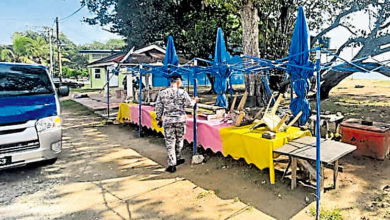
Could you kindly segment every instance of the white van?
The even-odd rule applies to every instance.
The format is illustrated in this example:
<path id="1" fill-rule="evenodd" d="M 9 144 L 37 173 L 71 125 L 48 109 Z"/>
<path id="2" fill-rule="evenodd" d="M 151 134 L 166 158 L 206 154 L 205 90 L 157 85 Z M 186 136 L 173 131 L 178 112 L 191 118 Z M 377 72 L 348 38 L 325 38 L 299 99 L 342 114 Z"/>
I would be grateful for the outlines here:
<path id="1" fill-rule="evenodd" d="M 59 99 L 56 90 L 45 66 L 38 65 L 18 64 L 10 63 L 0 63 L 0 169 L 3 169 L 18 166 L 22 166 L 29 163 L 41 161 L 46 161 L 54 163 L 62 150 L 62 136 Z"/>

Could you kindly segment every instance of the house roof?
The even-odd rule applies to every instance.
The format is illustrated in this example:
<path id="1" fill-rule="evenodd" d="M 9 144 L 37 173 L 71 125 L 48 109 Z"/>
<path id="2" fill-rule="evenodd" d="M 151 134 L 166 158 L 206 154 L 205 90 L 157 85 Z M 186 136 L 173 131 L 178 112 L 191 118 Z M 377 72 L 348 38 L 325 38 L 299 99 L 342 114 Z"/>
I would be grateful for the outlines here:
<path id="1" fill-rule="evenodd" d="M 129 51 L 125 53 L 124 52 L 115 54 L 95 61 L 88 64 L 88 67 L 99 67 L 110 66 L 119 63 L 122 65 L 134 65 L 142 63 L 149 64 L 153 64 L 162 65 L 165 55 L 165 50 L 160 47 L 156 45 L 151 45 L 134 51 L 134 47 Z M 179 57 L 182 62 L 188 62 L 183 57 Z"/>
<path id="2" fill-rule="evenodd" d="M 122 50 L 79 50 L 78 52 L 82 54 L 111 54 L 120 52 Z"/>
<path id="3" fill-rule="evenodd" d="M 123 53 L 117 53 L 112 55 L 111 55 L 98 60 L 92 62 L 88 64 L 88 67 L 98 67 L 109 66 L 116 63 L 119 63 L 122 58 L 127 54 Z"/>

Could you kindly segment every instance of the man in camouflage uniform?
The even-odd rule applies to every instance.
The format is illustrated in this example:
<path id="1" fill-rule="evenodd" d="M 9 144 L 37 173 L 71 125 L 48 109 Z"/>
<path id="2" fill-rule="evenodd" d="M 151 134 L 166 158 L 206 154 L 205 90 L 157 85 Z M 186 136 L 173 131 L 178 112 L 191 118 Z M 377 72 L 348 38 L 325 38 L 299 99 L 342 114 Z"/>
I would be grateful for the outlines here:
<path id="1" fill-rule="evenodd" d="M 184 141 L 184 136 L 186 129 L 186 116 L 185 107 L 193 106 L 198 99 L 191 100 L 191 99 L 186 91 L 180 88 L 181 84 L 181 76 L 174 76 L 170 78 L 171 84 L 169 88 L 159 92 L 155 107 L 156 115 L 156 119 L 160 127 L 163 126 L 164 130 L 165 140 L 165 144 L 167 149 L 168 157 L 168 168 L 165 170 L 172 173 L 176 171 L 176 166 L 184 163 L 185 161 L 181 156 L 181 151 L 183 147 Z M 163 115 L 163 121 L 161 120 Z"/>

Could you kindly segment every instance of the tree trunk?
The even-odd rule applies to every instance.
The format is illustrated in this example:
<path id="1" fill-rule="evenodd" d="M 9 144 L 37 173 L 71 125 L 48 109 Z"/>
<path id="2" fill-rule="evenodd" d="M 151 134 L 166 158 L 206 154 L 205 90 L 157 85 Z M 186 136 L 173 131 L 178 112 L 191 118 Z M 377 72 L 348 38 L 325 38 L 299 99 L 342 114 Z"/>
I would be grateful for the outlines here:
<path id="1" fill-rule="evenodd" d="M 253 2 L 249 0 L 245 6 L 244 4 L 239 12 L 241 20 L 242 31 L 242 35 L 243 53 L 246 55 L 252 56 L 259 57 L 259 35 L 258 20 L 259 22 L 258 12 L 257 8 L 254 6 Z M 257 96 L 256 91 L 256 82 L 254 74 L 249 75 L 245 74 L 245 87 L 247 92 L 249 96 Z"/>
<path id="2" fill-rule="evenodd" d="M 206 74 L 207 77 L 210 83 L 211 87 L 211 89 L 206 93 L 209 94 L 216 94 L 214 90 L 214 81 L 215 81 L 213 76 L 209 75 L 211 74 Z"/>
<path id="3" fill-rule="evenodd" d="M 321 82 L 320 95 L 321 99 L 327 99 L 332 88 L 336 86 L 343 80 L 354 73 L 356 72 L 348 71 L 339 72 L 337 71 L 330 71 L 323 75 L 321 77 Z M 364 63 L 363 66 L 361 62 L 356 64 L 361 65 L 368 70 L 375 70 L 379 73 L 386 76 L 390 77 L 390 67 L 384 66 L 380 69 L 377 68 L 382 65 L 379 63 Z M 346 66 L 351 68 L 353 66 Z"/>
<path id="4" fill-rule="evenodd" d="M 322 76 L 321 82 L 320 95 L 321 100 L 329 98 L 329 94 L 332 88 L 333 88 L 339 84 L 344 79 L 354 73 L 352 72 L 345 72 L 329 71 L 326 75 Z"/>

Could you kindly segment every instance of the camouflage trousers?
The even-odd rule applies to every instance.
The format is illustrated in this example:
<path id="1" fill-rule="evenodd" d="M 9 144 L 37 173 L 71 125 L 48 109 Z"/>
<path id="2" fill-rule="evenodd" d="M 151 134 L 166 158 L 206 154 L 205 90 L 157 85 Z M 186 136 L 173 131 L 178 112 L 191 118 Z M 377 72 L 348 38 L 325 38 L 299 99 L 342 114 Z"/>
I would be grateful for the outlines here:
<path id="1" fill-rule="evenodd" d="M 176 123 L 168 123 L 164 124 L 165 143 L 168 155 L 168 166 L 176 166 L 178 158 L 179 159 L 181 159 L 181 152 L 183 147 L 184 141 L 184 136 L 186 129 L 186 122 L 180 122 Z"/>

